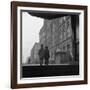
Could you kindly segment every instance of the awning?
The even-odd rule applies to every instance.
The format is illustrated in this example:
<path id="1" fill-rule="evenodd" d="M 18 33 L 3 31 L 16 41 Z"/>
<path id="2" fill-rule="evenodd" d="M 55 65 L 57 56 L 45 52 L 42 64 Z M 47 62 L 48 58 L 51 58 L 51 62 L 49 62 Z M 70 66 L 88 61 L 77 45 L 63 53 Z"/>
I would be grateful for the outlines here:
<path id="1" fill-rule="evenodd" d="M 69 13 L 65 12 L 61 12 L 49 11 L 37 11 L 33 10 L 35 11 L 31 10 L 27 12 L 30 14 L 30 15 L 42 18 L 47 19 L 52 19 L 61 17 L 65 16 L 76 15 L 80 13 L 75 13 L 67 12 Z"/>

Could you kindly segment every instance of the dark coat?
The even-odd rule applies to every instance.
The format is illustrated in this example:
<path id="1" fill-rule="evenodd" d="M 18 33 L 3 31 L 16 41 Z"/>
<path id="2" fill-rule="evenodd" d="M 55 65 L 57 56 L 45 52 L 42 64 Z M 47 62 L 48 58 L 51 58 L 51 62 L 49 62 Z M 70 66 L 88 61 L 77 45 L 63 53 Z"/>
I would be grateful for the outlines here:
<path id="1" fill-rule="evenodd" d="M 50 56 L 49 51 L 50 50 L 46 49 L 43 51 L 45 52 L 44 55 L 45 59 L 49 59 Z"/>
<path id="2" fill-rule="evenodd" d="M 44 58 L 44 50 L 45 49 L 41 48 L 38 53 L 39 57 L 40 58 Z"/>

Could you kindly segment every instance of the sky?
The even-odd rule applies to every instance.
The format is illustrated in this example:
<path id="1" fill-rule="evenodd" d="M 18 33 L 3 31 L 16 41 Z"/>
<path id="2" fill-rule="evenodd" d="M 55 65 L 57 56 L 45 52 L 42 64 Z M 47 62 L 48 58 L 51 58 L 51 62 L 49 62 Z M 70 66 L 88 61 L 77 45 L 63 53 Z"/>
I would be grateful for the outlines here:
<path id="1" fill-rule="evenodd" d="M 43 25 L 43 19 L 41 18 L 37 18 L 39 17 L 32 16 L 26 12 L 23 12 L 22 15 L 22 52 L 23 50 L 22 55 L 22 59 L 23 61 L 21 62 L 25 63 L 28 57 L 30 56 L 31 52 L 30 53 L 32 46 L 33 48 L 33 46 L 35 42 L 39 42 L 39 32 Z"/>

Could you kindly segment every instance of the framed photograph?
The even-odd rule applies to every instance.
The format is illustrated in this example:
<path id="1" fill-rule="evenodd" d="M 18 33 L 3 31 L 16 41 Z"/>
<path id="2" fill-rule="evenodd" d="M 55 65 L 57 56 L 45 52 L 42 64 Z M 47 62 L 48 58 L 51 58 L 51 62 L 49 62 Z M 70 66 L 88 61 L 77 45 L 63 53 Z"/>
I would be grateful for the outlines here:
<path id="1" fill-rule="evenodd" d="M 16 2 L 14 1 L 12 2 L 11 3 L 11 88 L 23 88 L 38 87 L 55 86 L 72 85 L 83 84 L 87 84 L 87 6 L 77 5 L 56 4 L 44 3 L 21 2 Z"/>

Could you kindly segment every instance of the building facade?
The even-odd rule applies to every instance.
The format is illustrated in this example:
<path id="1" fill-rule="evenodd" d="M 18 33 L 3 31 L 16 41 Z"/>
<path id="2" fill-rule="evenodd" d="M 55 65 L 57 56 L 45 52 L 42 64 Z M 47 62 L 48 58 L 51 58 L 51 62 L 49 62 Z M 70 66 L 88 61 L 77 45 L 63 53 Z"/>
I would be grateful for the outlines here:
<path id="1" fill-rule="evenodd" d="M 72 53 L 74 52 L 73 47 L 73 43 L 74 39 L 73 34 L 74 34 L 71 22 L 72 20 L 71 21 L 71 16 L 63 16 L 63 17 L 47 20 L 49 19 L 45 19 L 44 21 L 44 24 L 40 31 L 39 36 L 40 40 L 40 44 L 43 44 L 44 46 L 48 46 L 50 53 L 50 63 L 57 63 L 55 64 L 62 63 L 67 63 L 68 60 L 66 59 L 60 60 L 60 56 L 67 56 L 67 53 L 71 53 L 70 54 L 73 59 L 74 54 Z M 79 42 L 79 36 L 78 32 L 79 34 L 79 28 L 77 24 L 76 29 L 76 33 L 75 31 L 76 35 L 75 33 L 76 37 L 75 37 L 77 40 L 76 39 L 77 43 Z M 79 48 L 79 44 L 78 43 L 78 48 Z M 77 52 L 79 52 L 78 50 Z M 63 55 L 62 53 L 63 51 Z"/>

